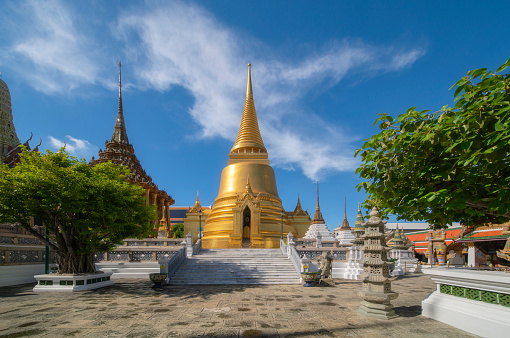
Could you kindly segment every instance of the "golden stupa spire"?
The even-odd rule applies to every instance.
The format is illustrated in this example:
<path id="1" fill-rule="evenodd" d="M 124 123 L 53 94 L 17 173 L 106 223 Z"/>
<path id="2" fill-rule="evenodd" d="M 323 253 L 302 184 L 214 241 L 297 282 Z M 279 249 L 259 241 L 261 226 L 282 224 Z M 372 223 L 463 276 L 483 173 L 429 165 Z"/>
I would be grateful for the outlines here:
<path id="1" fill-rule="evenodd" d="M 314 216 L 314 220 L 313 218 L 312 224 L 324 224 L 325 222 L 323 218 L 322 214 L 320 210 L 319 199 L 319 189 L 318 180 L 317 183 L 317 199 L 316 210 Z"/>
<path id="2" fill-rule="evenodd" d="M 231 149 L 231 153 L 267 153 L 267 151 L 262 140 L 259 128 L 253 97 L 253 93 L 251 81 L 251 64 L 248 64 L 248 79 L 247 84 L 246 99 L 239 131 L 233 148 Z"/>

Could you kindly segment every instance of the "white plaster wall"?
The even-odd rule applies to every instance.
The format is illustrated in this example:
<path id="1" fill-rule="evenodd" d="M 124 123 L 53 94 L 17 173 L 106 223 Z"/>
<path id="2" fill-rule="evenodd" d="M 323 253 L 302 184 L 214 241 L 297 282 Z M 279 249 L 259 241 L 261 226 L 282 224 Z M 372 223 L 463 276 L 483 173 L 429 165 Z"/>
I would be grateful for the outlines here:
<path id="1" fill-rule="evenodd" d="M 0 266 L 0 286 L 6 286 L 22 284 L 31 283 L 36 281 L 33 275 L 44 274 L 45 270 L 44 264 L 28 264 L 26 265 L 10 265 Z"/>

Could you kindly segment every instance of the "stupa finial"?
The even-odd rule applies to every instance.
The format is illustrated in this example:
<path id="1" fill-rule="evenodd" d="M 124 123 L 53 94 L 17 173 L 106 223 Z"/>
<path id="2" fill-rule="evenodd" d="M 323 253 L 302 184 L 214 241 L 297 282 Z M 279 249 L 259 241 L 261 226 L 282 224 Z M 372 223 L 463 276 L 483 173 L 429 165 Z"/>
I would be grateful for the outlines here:
<path id="1" fill-rule="evenodd" d="M 248 98 L 252 98 L 253 100 L 253 94 L 251 78 L 251 64 L 248 64 L 248 73 L 247 88 L 246 97 Z"/>
<path id="2" fill-rule="evenodd" d="M 248 66 L 248 75 L 246 95 L 246 99 L 239 131 L 234 145 L 230 153 L 244 153 L 248 154 L 257 153 L 267 153 L 267 151 L 262 140 L 258 123 L 253 97 L 252 83 L 251 80 L 251 63 Z"/>

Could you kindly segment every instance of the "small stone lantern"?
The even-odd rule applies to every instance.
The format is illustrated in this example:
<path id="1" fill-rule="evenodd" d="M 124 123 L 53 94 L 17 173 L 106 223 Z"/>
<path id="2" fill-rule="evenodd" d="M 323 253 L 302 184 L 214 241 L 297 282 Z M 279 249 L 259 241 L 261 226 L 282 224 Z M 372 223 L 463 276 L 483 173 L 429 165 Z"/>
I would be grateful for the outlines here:
<path id="1" fill-rule="evenodd" d="M 391 319 L 397 317 L 390 302 L 398 297 L 397 293 L 391 291 L 391 285 L 389 271 L 389 265 L 387 249 L 385 241 L 384 228 L 386 221 L 380 220 L 378 210 L 374 207 L 370 214 L 371 218 L 364 223 L 365 233 L 361 237 L 364 241 L 364 257 L 361 262 L 363 265 L 363 274 L 361 275 L 362 287 L 357 294 L 363 299 L 358 312 L 367 316 L 383 319 Z"/>

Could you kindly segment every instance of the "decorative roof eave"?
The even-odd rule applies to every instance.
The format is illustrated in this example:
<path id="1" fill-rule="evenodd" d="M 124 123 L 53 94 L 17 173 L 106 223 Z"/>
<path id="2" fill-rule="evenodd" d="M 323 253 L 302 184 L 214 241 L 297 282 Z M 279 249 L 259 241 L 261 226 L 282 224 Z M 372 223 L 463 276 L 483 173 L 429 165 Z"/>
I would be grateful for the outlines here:
<path id="1" fill-rule="evenodd" d="M 457 240 L 455 242 L 459 243 L 470 242 L 488 241 L 501 240 L 507 240 L 510 236 L 510 235 L 501 234 L 499 235 L 488 236 L 478 237 L 473 237 L 469 235 L 468 235 Z"/>

